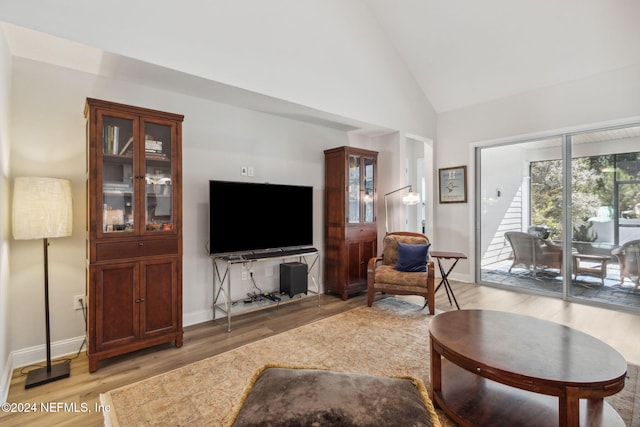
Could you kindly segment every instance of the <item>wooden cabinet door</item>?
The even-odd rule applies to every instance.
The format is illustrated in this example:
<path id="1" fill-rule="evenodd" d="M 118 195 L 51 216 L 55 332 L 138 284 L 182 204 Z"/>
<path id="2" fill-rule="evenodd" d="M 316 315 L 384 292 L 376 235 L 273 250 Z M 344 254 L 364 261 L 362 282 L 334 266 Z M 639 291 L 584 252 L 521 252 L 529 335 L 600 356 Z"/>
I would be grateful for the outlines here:
<path id="1" fill-rule="evenodd" d="M 367 288 L 367 266 L 369 259 L 375 256 L 375 250 L 376 244 L 375 240 L 371 240 L 367 241 L 355 241 L 347 242 L 348 266 L 348 273 L 346 291 L 363 290 Z"/>
<path id="2" fill-rule="evenodd" d="M 177 234 L 180 221 L 180 212 L 178 208 L 181 204 L 180 179 L 181 174 L 180 163 L 180 145 L 175 142 L 179 139 L 179 127 L 177 122 L 173 120 L 163 120 L 156 118 L 146 118 L 142 117 L 140 127 L 143 133 L 139 139 L 145 143 L 140 145 L 139 150 L 142 162 L 139 168 L 143 173 L 139 182 L 140 194 L 145 196 L 138 198 L 140 206 L 138 211 L 140 215 L 138 220 L 144 225 L 143 234 Z"/>
<path id="3" fill-rule="evenodd" d="M 136 301 L 138 297 L 136 284 L 139 276 L 139 263 L 118 263 L 92 267 L 94 291 L 90 294 L 92 299 L 90 303 L 95 315 L 90 317 L 93 323 L 94 333 L 90 333 L 90 337 L 95 337 L 94 342 L 89 344 L 93 351 L 101 351 L 119 347 L 134 342 L 138 337 L 137 305 Z"/>
<path id="4" fill-rule="evenodd" d="M 348 274 L 347 279 L 346 289 L 351 290 L 358 287 L 362 284 L 361 271 L 361 262 L 362 258 L 361 251 L 361 242 L 355 241 L 347 242 L 347 256 L 348 260 L 347 265 Z"/>
<path id="5" fill-rule="evenodd" d="M 146 338 L 178 331 L 178 306 L 181 302 L 178 296 L 178 257 L 169 257 L 158 260 L 141 262 L 141 283 L 140 296 L 141 302 L 139 306 L 140 310 L 140 323 L 141 337 Z"/>
<path id="6" fill-rule="evenodd" d="M 377 237 L 375 237 L 371 240 L 365 241 L 361 243 L 361 252 L 360 271 L 360 275 L 361 279 L 365 284 L 366 289 L 367 275 L 367 271 L 368 263 L 371 258 L 376 256 Z"/>

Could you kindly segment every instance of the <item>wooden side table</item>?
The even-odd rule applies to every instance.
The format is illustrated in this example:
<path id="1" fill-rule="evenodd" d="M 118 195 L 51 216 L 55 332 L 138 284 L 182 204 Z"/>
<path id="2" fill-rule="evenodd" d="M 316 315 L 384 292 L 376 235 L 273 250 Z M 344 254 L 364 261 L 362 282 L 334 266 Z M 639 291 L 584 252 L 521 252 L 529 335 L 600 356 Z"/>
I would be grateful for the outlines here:
<path id="1" fill-rule="evenodd" d="M 431 251 L 430 256 L 437 259 L 442 279 L 436 288 L 434 293 L 434 295 L 443 284 L 451 306 L 452 304 L 452 297 L 458 310 L 461 310 L 448 279 L 449 275 L 460 259 L 467 259 L 466 254 L 455 252 L 435 251 Z M 454 262 L 446 272 L 441 261 L 444 259 L 454 259 Z"/>
<path id="2" fill-rule="evenodd" d="M 573 264 L 573 274 L 575 281 L 578 275 L 592 275 L 601 278 L 601 284 L 604 285 L 604 280 L 607 274 L 607 264 L 612 258 L 608 255 L 586 254 L 575 253 L 572 254 Z M 581 265 L 581 262 L 589 262 L 595 264 L 599 263 L 599 265 Z"/>

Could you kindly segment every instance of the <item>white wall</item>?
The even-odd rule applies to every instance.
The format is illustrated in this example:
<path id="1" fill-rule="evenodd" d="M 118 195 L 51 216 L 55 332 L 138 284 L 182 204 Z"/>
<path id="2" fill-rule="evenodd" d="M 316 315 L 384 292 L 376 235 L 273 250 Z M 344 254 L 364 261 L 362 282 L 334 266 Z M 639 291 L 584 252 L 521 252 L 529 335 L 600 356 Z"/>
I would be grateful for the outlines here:
<path id="1" fill-rule="evenodd" d="M 2 6 L 1 20 L 96 47 L 108 53 L 126 56 L 265 95 L 355 122 L 372 124 L 377 128 L 397 129 L 430 138 L 435 134 L 435 112 L 362 1 L 279 1 L 266 3 L 258 0 L 185 2 L 176 14 L 175 4 L 167 0 L 112 1 L 107 9 L 77 0 L 56 4 L 7 0 Z M 52 333 L 54 355 L 77 350 L 84 329 L 81 313 L 71 309 L 72 295 L 84 293 L 85 127 L 82 113 L 86 96 L 184 114 L 184 324 L 205 320 L 210 317 L 212 296 L 212 268 L 204 249 L 207 232 L 207 181 L 212 178 L 240 180 L 240 164 L 254 166 L 256 181 L 302 183 L 315 186 L 315 246 L 322 248 L 322 150 L 341 145 L 356 145 L 381 151 L 380 164 L 397 169 L 397 137 L 353 135 L 343 131 L 235 108 L 209 100 L 183 95 L 172 89 L 164 90 L 143 86 L 155 82 L 157 75 L 141 76 L 129 70 L 138 83 L 126 82 L 127 70 L 123 69 L 119 80 L 35 61 L 14 57 L 12 159 L 12 177 L 33 174 L 64 177 L 74 181 L 74 236 L 50 241 L 50 272 L 52 283 Z M 43 360 L 43 337 L 32 325 L 43 325 L 41 265 L 41 243 L 26 241 L 11 241 L 11 304 L 7 326 L 0 333 L 5 338 L 17 364 Z M 108 75 L 117 64 L 105 57 L 96 72 Z M 389 172 L 393 179 L 385 183 L 394 189 L 396 173 Z"/>
<path id="2" fill-rule="evenodd" d="M 81 313 L 72 309 L 72 298 L 85 290 L 85 128 L 83 112 L 86 97 L 106 99 L 185 115 L 183 126 L 183 225 L 184 233 L 183 304 L 185 325 L 211 319 L 213 266 L 204 249 L 208 236 L 208 179 L 251 180 L 258 182 L 291 183 L 314 186 L 314 246 L 323 248 L 323 149 L 350 144 L 348 133 L 339 130 L 228 106 L 214 102 L 84 73 L 25 59 L 14 58 L 12 158 L 12 177 L 35 174 L 72 179 L 74 195 L 74 232 L 72 237 L 50 240 L 50 262 L 52 340 L 59 343 L 58 352 L 80 343 L 74 339 L 83 334 L 84 327 Z M 40 241 L 11 241 L 11 306 L 8 325 L 11 350 L 19 352 L 24 359 L 36 356 L 44 339 L 37 325 L 44 325 L 41 259 L 42 245 Z M 255 278 L 265 290 L 277 288 L 277 268 L 273 277 L 266 277 L 265 263 L 255 269 Z M 252 165 L 255 171 L 253 179 L 240 176 L 240 165 Z M 239 296 L 251 290 L 248 281 L 238 291 Z M 256 222 L 260 227 L 260 211 L 256 206 Z M 370 147 L 378 147 L 385 143 L 372 141 Z M 233 282 L 241 283 L 238 270 Z M 65 348 L 64 340 L 72 340 Z"/>
<path id="3" fill-rule="evenodd" d="M 560 130 L 572 130 L 592 127 L 599 123 L 627 122 L 638 119 L 640 111 L 640 64 L 580 80 L 541 89 L 467 108 L 440 114 L 438 118 L 437 158 L 438 168 L 456 166 L 465 164 L 469 166 L 469 204 L 438 204 L 436 234 L 439 248 L 473 254 L 474 248 L 474 160 L 473 145 L 490 141 L 505 141 L 526 136 L 543 136 L 555 133 Z M 464 280 L 473 281 L 473 265 L 471 260 L 460 262 L 452 276 Z M 504 162 L 512 161 L 505 157 Z"/>
<path id="4" fill-rule="evenodd" d="M 10 304 L 9 295 L 9 252 L 10 226 L 9 222 L 10 196 L 9 158 L 10 140 L 10 105 L 11 83 L 11 58 L 4 35 L 0 30 L 0 402 L 4 402 L 8 393 L 11 371 L 9 339 L 8 341 L 9 309 Z"/>
<path id="5" fill-rule="evenodd" d="M 480 210 L 482 219 L 480 257 L 486 256 L 488 250 L 494 251 L 505 243 L 501 233 L 510 230 L 504 228 L 512 221 L 519 221 L 515 226 L 518 232 L 522 230 L 522 225 L 518 219 L 509 217 L 506 214 L 514 204 L 514 199 L 518 196 L 524 182 L 524 177 L 529 174 L 525 167 L 526 154 L 520 146 L 506 146 L 483 151 L 482 162 L 483 173 L 481 181 L 482 185 L 480 189 Z M 495 235 L 500 235 L 496 242 Z M 500 197 L 496 195 L 500 190 Z"/>
<path id="6" fill-rule="evenodd" d="M 266 2 L 262 0 L 193 0 L 181 2 L 178 10 L 172 0 L 113 0 L 105 7 L 81 0 L 70 0 L 63 2 L 5 0 L 0 18 L 8 22 L 100 48 L 108 52 L 123 55 L 331 113 L 394 129 L 402 129 L 417 135 L 433 138 L 435 130 L 435 113 L 414 79 L 365 4 L 359 0 L 274 0 Z"/>

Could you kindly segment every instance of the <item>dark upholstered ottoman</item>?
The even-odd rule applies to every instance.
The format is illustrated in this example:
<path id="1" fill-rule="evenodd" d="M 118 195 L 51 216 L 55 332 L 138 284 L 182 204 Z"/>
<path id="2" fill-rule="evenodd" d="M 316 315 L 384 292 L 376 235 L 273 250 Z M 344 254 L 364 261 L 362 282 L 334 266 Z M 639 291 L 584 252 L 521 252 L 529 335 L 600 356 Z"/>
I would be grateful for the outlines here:
<path id="1" fill-rule="evenodd" d="M 440 425 L 422 382 L 412 378 L 393 378 L 311 369 L 296 369 L 268 367 L 258 375 L 235 419 L 233 426 L 432 426 L 436 427 Z"/>

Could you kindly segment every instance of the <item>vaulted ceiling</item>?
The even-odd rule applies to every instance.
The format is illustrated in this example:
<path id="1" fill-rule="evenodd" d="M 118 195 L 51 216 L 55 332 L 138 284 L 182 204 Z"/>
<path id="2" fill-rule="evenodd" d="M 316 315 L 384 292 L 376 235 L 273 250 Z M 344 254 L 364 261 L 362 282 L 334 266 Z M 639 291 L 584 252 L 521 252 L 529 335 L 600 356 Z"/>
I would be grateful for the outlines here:
<path id="1" fill-rule="evenodd" d="M 492 0 L 477 1 L 469 0 L 363 0 L 368 4 L 436 110 L 440 112 L 456 109 L 586 77 L 640 63 L 640 0 L 538 0 L 534 1 Z"/>
<path id="2" fill-rule="evenodd" d="M 494 100 L 541 88 L 590 77 L 602 73 L 640 64 L 640 0 L 483 0 L 361 0 L 369 9 L 436 111 L 440 113 Z M 44 42 L 44 38 L 29 40 L 32 34 L 14 31 L 9 36 L 12 51 L 20 50 L 27 58 L 52 52 L 52 46 Z M 91 51 L 79 44 L 74 44 L 78 50 L 67 54 L 78 65 L 79 58 L 91 57 Z M 60 50 L 56 50 L 56 61 L 65 60 L 59 56 Z M 49 43 L 60 43 L 53 39 Z"/>

